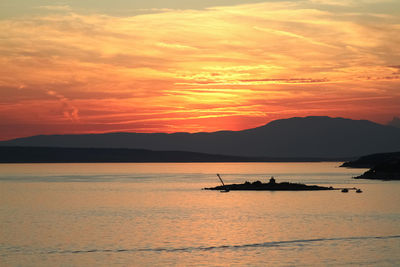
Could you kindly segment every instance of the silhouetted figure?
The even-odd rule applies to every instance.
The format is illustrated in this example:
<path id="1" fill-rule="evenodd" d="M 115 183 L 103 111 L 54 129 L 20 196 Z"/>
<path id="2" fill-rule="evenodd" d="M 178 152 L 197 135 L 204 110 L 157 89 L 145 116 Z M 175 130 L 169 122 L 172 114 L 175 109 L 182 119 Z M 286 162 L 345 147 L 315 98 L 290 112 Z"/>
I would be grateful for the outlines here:
<path id="1" fill-rule="evenodd" d="M 269 184 L 275 184 L 276 182 L 276 181 L 272 175 L 269 181 Z"/>

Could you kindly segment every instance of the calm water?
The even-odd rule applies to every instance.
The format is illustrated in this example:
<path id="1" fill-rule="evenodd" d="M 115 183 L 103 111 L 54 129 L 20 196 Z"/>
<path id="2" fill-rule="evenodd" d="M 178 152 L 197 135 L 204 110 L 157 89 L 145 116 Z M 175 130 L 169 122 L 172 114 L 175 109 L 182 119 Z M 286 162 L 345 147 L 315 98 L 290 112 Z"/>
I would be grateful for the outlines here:
<path id="1" fill-rule="evenodd" d="M 172 266 L 298 266 L 345 265 L 400 266 L 400 183 L 350 179 L 365 170 L 338 168 L 339 163 L 190 163 L 176 164 L 0 164 L 0 266 Z M 346 194 L 339 191 L 303 192 L 232 192 L 223 194 L 215 191 L 205 191 L 200 188 L 218 185 L 216 173 L 220 173 L 227 183 L 269 178 L 273 174 L 278 181 L 288 181 L 312 184 L 353 187 L 361 187 L 365 193 L 357 194 L 352 191 Z"/>

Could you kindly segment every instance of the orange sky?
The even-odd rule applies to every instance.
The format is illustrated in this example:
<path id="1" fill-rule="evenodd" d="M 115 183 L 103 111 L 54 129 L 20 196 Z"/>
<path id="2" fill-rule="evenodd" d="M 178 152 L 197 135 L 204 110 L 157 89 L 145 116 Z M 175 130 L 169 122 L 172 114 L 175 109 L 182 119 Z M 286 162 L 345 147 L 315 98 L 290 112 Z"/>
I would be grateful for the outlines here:
<path id="1" fill-rule="evenodd" d="M 383 124 L 400 113 L 400 16 L 396 13 L 369 10 L 360 6 L 378 2 L 373 0 L 348 1 L 320 0 L 246 4 L 198 9 L 163 9 L 137 15 L 111 15 L 104 12 L 86 12 L 67 6 L 42 6 L 46 13 L 13 16 L 0 19 L 0 140 L 40 134 L 89 133 L 118 131 L 141 132 L 159 132 L 235 130 L 256 127 L 275 119 L 297 116 L 323 115 L 372 120 Z M 396 2 L 387 0 L 386 6 Z"/>

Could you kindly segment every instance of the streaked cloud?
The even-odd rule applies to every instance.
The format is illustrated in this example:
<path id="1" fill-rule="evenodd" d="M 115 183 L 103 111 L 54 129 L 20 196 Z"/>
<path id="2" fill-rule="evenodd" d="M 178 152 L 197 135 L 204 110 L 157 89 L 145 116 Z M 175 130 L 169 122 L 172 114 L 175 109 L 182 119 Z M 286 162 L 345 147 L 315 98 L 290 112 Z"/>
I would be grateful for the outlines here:
<path id="1" fill-rule="evenodd" d="M 70 6 L 66 5 L 46 5 L 44 6 L 39 6 L 36 8 L 43 9 L 53 11 L 70 11 L 73 9 Z"/>

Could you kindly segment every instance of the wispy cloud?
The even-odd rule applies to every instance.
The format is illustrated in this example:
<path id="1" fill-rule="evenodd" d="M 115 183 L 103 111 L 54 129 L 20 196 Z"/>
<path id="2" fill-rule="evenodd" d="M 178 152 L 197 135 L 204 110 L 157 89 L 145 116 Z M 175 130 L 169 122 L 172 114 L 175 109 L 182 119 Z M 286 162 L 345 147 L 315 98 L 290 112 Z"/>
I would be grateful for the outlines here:
<path id="1" fill-rule="evenodd" d="M 45 6 L 40 6 L 36 7 L 39 9 L 43 9 L 53 11 L 70 11 L 73 9 L 68 5 L 47 5 Z"/>
<path id="2" fill-rule="evenodd" d="M 78 116 L 79 110 L 75 106 L 71 104 L 67 98 L 60 94 L 54 91 L 50 90 L 48 90 L 47 93 L 48 95 L 56 97 L 60 102 L 62 106 L 62 114 L 68 119 L 75 122 L 79 121 L 79 114 Z"/>

